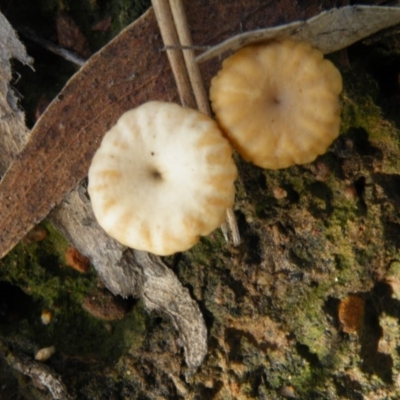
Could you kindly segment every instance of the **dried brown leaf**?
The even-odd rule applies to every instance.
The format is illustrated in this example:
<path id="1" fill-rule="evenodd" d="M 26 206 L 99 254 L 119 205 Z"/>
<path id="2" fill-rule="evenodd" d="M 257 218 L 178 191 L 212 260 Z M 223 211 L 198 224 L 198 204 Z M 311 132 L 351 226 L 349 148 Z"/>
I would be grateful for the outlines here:
<path id="1" fill-rule="evenodd" d="M 177 92 L 168 63 L 153 11 L 149 10 L 146 14 L 129 26 L 117 37 L 89 60 L 76 75 L 72 77 L 58 97 L 50 105 L 34 127 L 29 142 L 10 167 L 0 184 L 0 226 L 3 232 L 0 238 L 0 258 L 4 256 L 36 223 L 45 217 L 54 206 L 86 176 L 90 161 L 104 134 L 116 121 L 122 113 L 149 100 L 177 101 Z M 229 0 L 206 4 L 200 1 L 188 2 L 186 11 L 195 44 L 203 44 L 221 41 L 241 30 L 244 22 L 248 30 L 281 23 L 284 14 L 284 22 L 313 15 L 320 10 L 318 1 L 311 2 L 306 6 L 297 6 L 291 1 L 262 5 L 256 0 L 239 2 L 233 6 Z M 210 79 L 221 65 L 218 60 L 202 65 L 202 73 L 207 87 Z"/>
<path id="2" fill-rule="evenodd" d="M 86 176 L 89 163 L 104 134 L 115 122 L 121 114 L 127 110 L 151 99 L 166 100 L 175 100 L 176 93 L 164 54 L 158 50 L 162 47 L 161 39 L 155 34 L 156 24 L 154 18 L 141 18 L 129 27 L 100 52 L 93 56 L 69 82 L 57 98 L 53 101 L 34 127 L 28 143 L 9 169 L 1 182 L 0 205 L 0 225 L 4 233 L 0 238 L 0 257 L 4 256 L 9 249 L 38 221 L 45 217 L 51 209 L 62 200 L 64 196 Z M 153 49 L 153 51 L 143 51 L 143 49 Z"/>

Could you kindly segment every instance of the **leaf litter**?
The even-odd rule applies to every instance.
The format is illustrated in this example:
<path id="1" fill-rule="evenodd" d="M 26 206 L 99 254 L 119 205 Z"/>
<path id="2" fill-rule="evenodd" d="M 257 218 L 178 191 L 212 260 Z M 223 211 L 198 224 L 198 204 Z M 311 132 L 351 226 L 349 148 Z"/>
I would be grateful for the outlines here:
<path id="1" fill-rule="evenodd" d="M 163 44 L 155 33 L 156 25 L 153 15 L 150 11 L 128 27 L 108 45 L 92 57 L 70 81 L 34 127 L 29 142 L 14 161 L 0 184 L 0 222 L 3 232 L 0 241 L 0 257 L 4 256 L 24 235 L 28 230 L 44 217 L 85 177 L 91 158 L 103 135 L 123 112 L 148 100 L 176 101 L 177 95 L 169 68 L 163 53 L 156 51 L 143 52 L 143 49 L 161 49 Z M 240 35 L 211 49 L 197 58 L 200 62 L 247 44 L 288 35 L 311 42 L 325 52 L 335 51 L 375 32 L 400 22 L 400 9 L 392 7 L 353 7 L 330 10 L 308 20 Z M 205 343 L 206 337 L 205 325 L 197 305 L 190 297 L 176 278 L 171 278 L 184 294 L 176 302 L 188 303 L 189 314 L 185 316 L 184 305 L 174 313 L 157 299 L 147 299 L 148 309 L 163 309 L 174 321 L 183 338 L 187 364 L 194 369 L 200 364 L 206 351 Z M 147 269 L 143 267 L 144 259 L 136 254 L 136 267 L 132 267 L 135 252 L 127 259 L 132 261 L 123 267 L 121 261 L 126 251 L 120 245 L 115 245 L 117 256 L 105 263 L 94 257 L 90 250 L 82 251 L 92 259 L 100 275 L 114 294 L 139 295 L 146 299 L 144 276 Z M 190 317 L 197 323 L 194 334 L 190 334 L 187 326 L 178 321 L 190 321 Z M 17 53 L 11 55 L 28 63 L 28 58 Z M 160 275 L 166 277 L 172 275 L 169 270 Z M 200 342 L 198 350 L 194 350 L 196 339 Z M 167 289 L 167 298 L 173 293 Z M 150 293 L 154 287 L 148 283 Z M 156 286 L 161 283 L 155 279 Z M 134 64 L 131 60 L 140 60 Z"/>

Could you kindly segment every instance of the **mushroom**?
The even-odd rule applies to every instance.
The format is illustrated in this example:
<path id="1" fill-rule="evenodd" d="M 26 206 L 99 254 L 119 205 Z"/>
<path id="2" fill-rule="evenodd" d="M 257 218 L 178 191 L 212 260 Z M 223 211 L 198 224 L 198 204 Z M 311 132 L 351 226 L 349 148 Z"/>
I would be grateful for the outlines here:
<path id="1" fill-rule="evenodd" d="M 92 161 L 89 171 L 89 185 L 88 189 L 94 213 L 99 223 L 108 234 L 126 246 L 160 255 L 168 255 L 189 249 L 203 236 L 208 234 L 223 223 L 226 211 L 234 203 L 234 181 L 237 175 L 237 170 L 232 158 L 232 149 L 215 122 L 209 117 L 197 111 L 179 106 L 173 103 L 149 102 L 123 114 L 115 125 L 105 135 Z"/>
<path id="2" fill-rule="evenodd" d="M 264 168 L 273 169 L 284 168 L 294 164 L 303 164 L 313 161 L 318 155 L 323 154 L 339 133 L 340 121 L 340 108 L 339 95 L 342 89 L 342 79 L 338 70 L 330 61 L 323 59 L 323 54 L 308 43 L 289 40 L 283 40 L 245 47 L 225 60 L 222 68 L 211 83 L 210 97 L 217 121 L 232 144 L 244 159 Z"/>

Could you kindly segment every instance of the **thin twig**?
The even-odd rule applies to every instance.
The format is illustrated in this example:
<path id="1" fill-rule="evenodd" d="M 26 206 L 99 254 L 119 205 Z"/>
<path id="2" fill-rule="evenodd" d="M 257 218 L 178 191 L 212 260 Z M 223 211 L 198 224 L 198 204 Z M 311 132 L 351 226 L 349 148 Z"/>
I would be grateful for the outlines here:
<path id="1" fill-rule="evenodd" d="M 167 0 L 152 0 L 153 6 L 167 52 L 171 66 L 178 88 L 181 98 L 182 105 L 196 108 L 196 103 L 198 109 L 202 112 L 210 116 L 212 115 L 204 85 L 198 66 L 195 60 L 194 51 L 189 48 L 193 47 L 190 32 L 183 5 L 182 0 L 170 0 L 169 5 Z M 232 209 L 228 209 L 226 222 L 221 228 L 226 239 L 230 239 L 225 229 L 227 225 L 231 234 L 233 245 L 240 245 L 240 237 L 235 216 Z M 186 47 L 183 54 L 180 46 Z M 174 46 L 174 50 L 168 48 Z M 190 96 L 190 100 L 186 100 Z"/>
<path id="2" fill-rule="evenodd" d="M 190 82 L 183 57 L 182 52 L 178 50 L 167 49 L 167 54 L 172 70 L 177 86 L 182 105 L 188 107 L 195 108 L 196 106 L 195 100 L 191 89 Z M 169 0 L 152 0 L 153 7 L 163 40 L 165 46 L 178 46 L 180 45 L 178 36 L 174 25 L 172 16 L 168 1 Z"/>
<path id="3" fill-rule="evenodd" d="M 194 51 L 187 49 L 183 54 L 185 62 L 192 88 L 196 101 L 198 109 L 204 113 L 211 116 L 211 111 L 207 95 L 205 89 L 204 84 L 198 65 L 195 61 L 195 56 Z M 192 40 L 182 0 L 169 0 L 172 13 L 180 43 L 183 46 L 192 46 Z"/>
<path id="4" fill-rule="evenodd" d="M 163 50 L 207 50 L 213 47 L 211 46 L 192 45 L 190 46 L 177 45 L 175 46 L 164 46 Z"/>
<path id="5" fill-rule="evenodd" d="M 181 46 L 189 47 L 183 53 L 184 58 L 198 109 L 202 112 L 212 117 L 212 114 L 210 106 L 199 67 L 195 59 L 195 55 L 194 50 L 190 48 L 193 44 L 187 19 L 182 0 L 169 0 L 170 5 L 180 43 Z M 229 238 L 225 228 L 228 227 L 231 234 L 232 241 L 235 246 L 239 245 L 241 241 L 236 219 L 232 209 L 228 209 L 227 212 L 226 222 L 221 228 L 227 241 Z"/>
<path id="6" fill-rule="evenodd" d="M 70 62 L 71 62 L 80 67 L 87 61 L 77 54 L 71 51 L 39 37 L 35 33 L 29 29 L 22 29 L 18 31 L 25 39 L 33 42 L 37 44 L 43 48 L 61 57 Z"/>

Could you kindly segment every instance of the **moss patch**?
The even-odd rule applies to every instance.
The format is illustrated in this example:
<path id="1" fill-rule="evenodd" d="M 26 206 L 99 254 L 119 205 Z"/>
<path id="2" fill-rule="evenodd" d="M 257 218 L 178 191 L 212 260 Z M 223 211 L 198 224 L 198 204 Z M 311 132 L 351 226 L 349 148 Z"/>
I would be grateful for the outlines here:
<path id="1" fill-rule="evenodd" d="M 81 308 L 82 299 L 98 284 L 96 274 L 92 268 L 88 274 L 81 274 L 66 265 L 63 256 L 68 246 L 64 239 L 48 224 L 44 224 L 49 233 L 43 241 L 27 244 L 20 242 L 0 263 L 0 281 L 8 291 L 12 288 L 21 288 L 24 292 L 16 296 L 8 296 L 4 301 L 4 321 L 0 323 L 0 334 L 6 341 L 33 353 L 40 348 L 55 344 L 60 358 L 88 357 L 95 363 L 107 361 L 113 363 L 134 343 L 141 343 L 146 321 L 144 311 L 139 304 L 124 320 L 106 323 L 91 316 Z M 52 318 L 48 326 L 42 323 L 40 317 L 43 309 L 50 310 Z M 14 307 L 12 299 L 23 304 L 23 307 Z"/>

